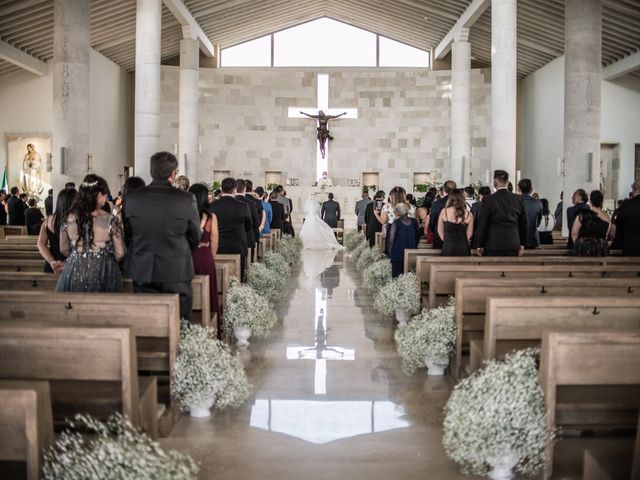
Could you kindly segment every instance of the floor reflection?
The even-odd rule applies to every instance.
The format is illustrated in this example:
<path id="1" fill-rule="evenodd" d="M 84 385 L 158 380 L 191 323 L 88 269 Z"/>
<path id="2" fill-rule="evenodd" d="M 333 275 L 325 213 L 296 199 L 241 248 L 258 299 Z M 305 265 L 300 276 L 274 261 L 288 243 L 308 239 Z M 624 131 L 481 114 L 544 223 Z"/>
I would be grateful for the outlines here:
<path id="1" fill-rule="evenodd" d="M 333 441 L 365 434 L 369 434 L 409 427 L 410 423 L 402 418 L 405 414 L 402 408 L 389 401 L 324 401 L 302 400 L 257 399 L 251 413 L 250 426 L 288 435 L 316 444 L 323 444 Z"/>

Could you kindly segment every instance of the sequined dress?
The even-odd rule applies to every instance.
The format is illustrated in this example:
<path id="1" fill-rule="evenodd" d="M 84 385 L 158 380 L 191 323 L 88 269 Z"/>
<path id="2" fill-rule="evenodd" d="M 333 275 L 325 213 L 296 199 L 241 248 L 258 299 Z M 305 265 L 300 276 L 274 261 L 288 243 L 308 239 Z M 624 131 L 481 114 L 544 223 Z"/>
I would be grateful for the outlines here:
<path id="1" fill-rule="evenodd" d="M 61 226 L 60 239 L 60 249 L 61 253 L 68 256 L 64 269 L 59 278 L 56 288 L 57 292 L 118 292 L 122 290 L 122 277 L 120 268 L 118 263 L 124 258 L 125 252 L 124 239 L 122 225 L 118 218 L 110 214 L 101 213 L 93 219 L 93 242 L 89 241 L 88 234 L 84 240 L 79 239 L 76 217 L 71 213 L 67 219 Z M 91 243 L 90 249 L 86 249 L 83 245 Z"/>

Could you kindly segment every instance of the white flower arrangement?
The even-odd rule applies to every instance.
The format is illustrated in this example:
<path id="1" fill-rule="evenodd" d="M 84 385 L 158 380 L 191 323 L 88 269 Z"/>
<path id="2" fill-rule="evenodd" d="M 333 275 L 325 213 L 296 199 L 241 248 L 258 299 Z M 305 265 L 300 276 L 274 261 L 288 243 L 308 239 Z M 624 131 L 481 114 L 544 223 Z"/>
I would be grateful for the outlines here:
<path id="1" fill-rule="evenodd" d="M 277 321 L 276 316 L 269 301 L 264 297 L 260 295 L 247 285 L 240 284 L 236 279 L 232 279 L 229 290 L 227 294 L 227 299 L 224 317 L 225 326 L 232 331 L 236 327 L 245 327 L 250 328 L 253 336 L 263 338 L 267 338 Z"/>
<path id="2" fill-rule="evenodd" d="M 476 475 L 486 475 L 500 457 L 507 455 L 516 460 L 515 468 L 521 475 L 533 475 L 540 471 L 544 463 L 545 444 L 551 437 L 545 413 L 543 393 L 539 383 L 535 357 L 540 349 L 528 349 L 514 352 L 508 355 L 504 361 L 491 361 L 485 367 L 456 385 L 445 408 L 443 445 L 449 457 L 460 465 L 463 472 Z"/>
<path id="3" fill-rule="evenodd" d="M 381 288 L 387 284 L 392 280 L 392 270 L 390 261 L 387 259 L 381 259 L 371 264 L 363 270 L 363 284 L 366 289 L 373 293 L 375 293 Z"/>
<path id="4" fill-rule="evenodd" d="M 69 428 L 61 433 L 55 443 L 45 454 L 43 477 L 48 480 L 76 480 L 99 479 L 138 480 L 192 480 L 197 478 L 199 468 L 192 458 L 174 451 L 165 452 L 158 443 L 137 429 L 117 412 L 104 422 L 99 421 L 87 415 L 76 415 L 73 421 L 68 422 Z"/>
<path id="5" fill-rule="evenodd" d="M 371 248 L 366 248 L 359 257 L 356 263 L 356 267 L 358 271 L 363 271 L 369 266 L 383 258 L 383 256 L 377 249 Z"/>
<path id="6" fill-rule="evenodd" d="M 361 243 L 366 240 L 364 236 L 358 231 L 353 231 L 346 234 L 344 238 L 344 244 L 348 252 L 355 250 L 359 245 Z"/>
<path id="7" fill-rule="evenodd" d="M 386 315 L 391 315 L 400 312 L 405 312 L 410 314 L 417 313 L 420 308 L 420 298 L 417 285 L 417 276 L 413 273 L 406 273 L 393 280 L 379 290 L 374 301 L 374 307 L 380 312 Z"/>
<path id="8" fill-rule="evenodd" d="M 286 277 L 281 275 L 274 271 L 269 269 L 262 263 L 254 263 L 250 268 L 247 277 L 247 283 L 255 292 L 269 300 L 274 301 L 280 296 L 286 288 Z"/>
<path id="9" fill-rule="evenodd" d="M 288 276 L 291 272 L 291 268 L 288 263 L 285 257 L 280 253 L 269 251 L 264 254 L 263 262 L 265 266 L 269 269 L 273 271 L 278 275 L 284 277 Z"/>
<path id="10" fill-rule="evenodd" d="M 207 399 L 214 398 L 214 407 L 220 409 L 230 407 L 234 408 L 242 405 L 251 393 L 251 388 L 244 371 L 241 361 L 233 356 L 225 344 L 216 339 L 212 330 L 198 325 L 192 325 L 187 322 L 183 322 L 179 353 L 173 367 L 172 394 L 184 410 L 188 410 L 191 406 L 204 404 Z"/>
<path id="11" fill-rule="evenodd" d="M 298 264 L 301 256 L 301 252 L 303 247 L 300 239 L 288 235 L 284 235 L 279 241 L 276 248 L 276 252 L 281 254 L 287 261 L 292 268 Z"/>
<path id="12" fill-rule="evenodd" d="M 364 240 L 352 251 L 350 257 L 353 262 L 357 264 L 357 262 L 361 255 L 363 254 L 370 249 L 368 242 Z"/>
<path id="13" fill-rule="evenodd" d="M 434 365 L 441 367 L 448 366 L 451 355 L 455 347 L 456 331 L 454 316 L 455 305 L 451 299 L 448 305 L 429 309 L 424 309 L 420 315 L 415 316 L 407 326 L 394 332 L 398 353 L 402 361 L 402 367 L 406 374 L 411 375 L 417 369 L 425 366 L 425 360 Z"/>

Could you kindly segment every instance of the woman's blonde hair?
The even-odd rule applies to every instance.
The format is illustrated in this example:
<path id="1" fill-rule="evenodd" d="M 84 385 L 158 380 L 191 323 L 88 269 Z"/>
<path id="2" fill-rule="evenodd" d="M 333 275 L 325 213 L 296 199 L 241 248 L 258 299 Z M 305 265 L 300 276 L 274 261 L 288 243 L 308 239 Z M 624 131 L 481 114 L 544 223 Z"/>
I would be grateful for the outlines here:
<path id="1" fill-rule="evenodd" d="M 446 207 L 455 209 L 455 217 L 464 220 L 467 213 L 467 205 L 465 199 L 464 191 L 461 189 L 454 189 L 450 191 Z"/>
<path id="2" fill-rule="evenodd" d="M 391 205 L 394 209 L 398 204 L 407 204 L 406 192 L 404 188 L 397 186 L 391 190 L 389 196 Z"/>

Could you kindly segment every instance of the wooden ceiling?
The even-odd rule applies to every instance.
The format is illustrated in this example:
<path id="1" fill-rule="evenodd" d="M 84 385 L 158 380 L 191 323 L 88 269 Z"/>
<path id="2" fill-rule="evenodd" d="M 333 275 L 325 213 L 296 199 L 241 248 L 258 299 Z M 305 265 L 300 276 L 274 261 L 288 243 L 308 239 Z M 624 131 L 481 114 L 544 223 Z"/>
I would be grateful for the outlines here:
<path id="1" fill-rule="evenodd" d="M 435 48 L 469 4 L 470 0 L 184 0 L 185 4 L 214 45 L 224 48 L 321 17 L 330 17 L 380 34 L 422 49 Z M 561 55 L 564 50 L 564 0 L 518 0 L 518 76 L 524 77 Z M 53 0 L 0 0 L 0 39 L 43 61 L 53 57 Z M 136 0 L 91 0 L 91 39 L 92 47 L 127 70 L 134 71 Z M 603 0 L 603 67 L 640 50 L 640 0 Z M 491 36 L 491 12 L 489 8 L 471 28 L 472 57 L 476 65 L 490 66 Z M 169 60 L 179 55 L 180 26 L 167 8 L 163 6 L 162 27 L 162 60 Z M 20 69 L 14 65 L 0 60 L 0 76 Z"/>

